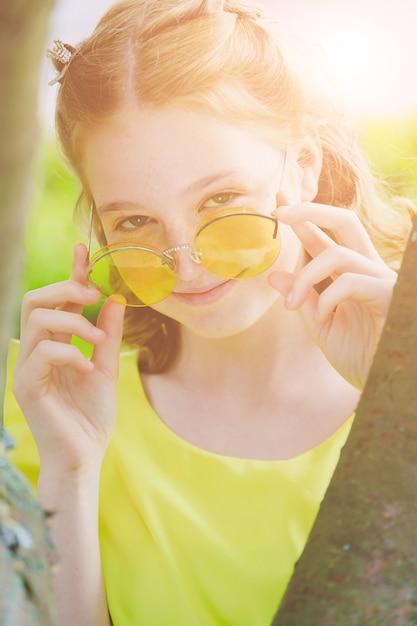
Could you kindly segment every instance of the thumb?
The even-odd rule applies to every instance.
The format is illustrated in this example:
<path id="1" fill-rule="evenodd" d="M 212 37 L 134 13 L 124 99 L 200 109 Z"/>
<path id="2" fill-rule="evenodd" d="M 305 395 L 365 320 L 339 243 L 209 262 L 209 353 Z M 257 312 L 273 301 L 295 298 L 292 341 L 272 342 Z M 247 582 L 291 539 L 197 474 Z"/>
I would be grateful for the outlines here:
<path id="1" fill-rule="evenodd" d="M 276 207 L 278 208 L 282 206 L 287 206 L 291 203 L 287 195 L 284 191 L 280 190 L 276 193 L 275 200 L 276 198 Z"/>
<path id="2" fill-rule="evenodd" d="M 280 270 L 272 272 L 268 278 L 269 284 L 281 294 L 285 298 L 287 298 L 291 292 L 293 286 L 294 278 L 293 274 L 285 271 Z"/>
<path id="3" fill-rule="evenodd" d="M 296 310 L 303 320 L 308 330 L 314 341 L 318 342 L 318 339 L 323 328 L 328 324 L 328 319 L 323 323 L 318 322 L 316 318 L 317 310 L 317 305 L 319 296 L 315 290 L 311 289 L 310 293 L 306 297 L 301 305 L 297 306 Z M 294 310 L 291 298 L 294 276 L 290 273 L 283 271 L 274 271 L 269 277 L 269 282 L 285 299 L 286 308 L 290 310 Z"/>
<path id="4" fill-rule="evenodd" d="M 123 334 L 123 324 L 125 309 L 125 299 L 118 295 L 113 298 L 109 298 L 104 302 L 97 321 L 97 327 L 104 331 L 106 337 L 103 341 L 96 345 L 91 359 L 95 366 L 111 378 L 117 378 L 118 372 L 118 364 L 120 348 Z"/>

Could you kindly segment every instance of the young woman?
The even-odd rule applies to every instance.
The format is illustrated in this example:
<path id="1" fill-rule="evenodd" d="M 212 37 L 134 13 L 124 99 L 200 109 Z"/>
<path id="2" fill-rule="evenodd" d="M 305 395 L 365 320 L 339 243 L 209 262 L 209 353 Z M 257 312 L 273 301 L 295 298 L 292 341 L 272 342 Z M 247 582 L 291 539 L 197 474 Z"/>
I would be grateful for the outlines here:
<path id="1" fill-rule="evenodd" d="M 54 511 L 52 530 L 62 560 L 57 576 L 57 601 L 62 625 L 81 626 L 177 624 L 183 626 L 268 626 L 304 546 L 348 433 L 387 312 L 410 221 L 378 198 L 371 177 L 347 124 L 309 68 L 304 68 L 295 38 L 245 0 L 126 0 L 113 6 L 79 49 L 58 43 L 52 53 L 60 80 L 56 121 L 62 147 L 83 188 L 77 212 L 84 213 L 95 234 L 94 246 L 76 245 L 71 279 L 27 294 L 22 305 L 22 331 L 13 387 L 20 409 L 8 398 L 8 424 L 11 431 L 23 411 L 40 455 L 39 498 L 44 508 Z M 106 295 L 96 326 L 82 316 L 83 307 L 97 302 Z M 70 341 L 73 334 L 94 345 L 90 360 Z M 19 435 L 16 461 L 23 467 L 30 443 Z"/>

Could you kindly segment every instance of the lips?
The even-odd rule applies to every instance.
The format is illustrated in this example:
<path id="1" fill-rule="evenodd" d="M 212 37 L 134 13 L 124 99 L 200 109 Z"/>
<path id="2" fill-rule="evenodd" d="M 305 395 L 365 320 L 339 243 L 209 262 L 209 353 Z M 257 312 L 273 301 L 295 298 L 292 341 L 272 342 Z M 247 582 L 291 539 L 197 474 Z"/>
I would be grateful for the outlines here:
<path id="1" fill-rule="evenodd" d="M 180 301 L 190 305 L 199 306 L 212 303 L 218 301 L 232 289 L 235 283 L 233 280 L 228 280 L 212 287 L 203 287 L 190 292 L 174 292 L 172 295 Z"/>

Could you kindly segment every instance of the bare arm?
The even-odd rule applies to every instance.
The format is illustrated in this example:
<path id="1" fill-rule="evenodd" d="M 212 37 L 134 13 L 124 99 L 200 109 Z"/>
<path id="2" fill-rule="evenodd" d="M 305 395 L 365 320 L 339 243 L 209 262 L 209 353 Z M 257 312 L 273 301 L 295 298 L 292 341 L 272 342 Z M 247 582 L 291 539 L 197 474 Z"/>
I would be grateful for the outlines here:
<path id="1" fill-rule="evenodd" d="M 111 626 L 108 612 L 103 580 L 98 535 L 98 502 L 100 467 L 95 465 L 75 475 L 61 476 L 42 470 L 39 482 L 39 497 L 41 504 L 46 510 L 55 512 L 50 520 L 50 527 L 58 550 L 59 558 L 58 568 L 55 577 L 55 587 L 58 606 L 59 624 L 63 626 Z"/>
<path id="2" fill-rule="evenodd" d="M 60 626 L 108 626 L 110 622 L 104 588 L 99 545 L 98 524 L 98 507 L 101 464 L 114 426 L 116 411 L 116 386 L 118 374 L 118 360 L 122 331 L 124 307 L 118 303 L 106 301 L 101 310 L 96 327 L 81 315 L 83 306 L 99 300 L 99 293 L 85 287 L 83 270 L 86 252 L 85 247 L 78 245 L 75 250 L 74 265 L 71 279 L 30 293 L 25 297 L 22 307 L 22 328 L 20 348 L 15 371 L 14 392 L 35 437 L 41 461 L 41 470 L 39 482 L 39 500 L 44 509 L 55 513 L 51 519 L 51 530 L 59 554 L 59 563 L 56 578 L 56 596 Z M 73 334 L 93 344 L 94 348 L 91 360 L 87 359 L 70 341 Z"/>

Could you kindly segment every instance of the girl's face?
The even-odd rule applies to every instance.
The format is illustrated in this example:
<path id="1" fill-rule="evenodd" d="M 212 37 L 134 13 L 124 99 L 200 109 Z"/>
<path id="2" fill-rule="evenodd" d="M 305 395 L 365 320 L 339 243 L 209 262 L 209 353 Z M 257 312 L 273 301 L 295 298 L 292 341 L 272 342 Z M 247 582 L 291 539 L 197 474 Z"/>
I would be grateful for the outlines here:
<path id="1" fill-rule="evenodd" d="M 119 243 L 131 239 L 141 230 L 140 238 L 145 241 L 147 233 L 159 232 L 162 241 L 161 248 L 167 248 L 191 242 L 195 230 L 202 221 L 225 206 L 248 207 L 268 216 L 275 209 L 280 188 L 293 201 L 298 199 L 298 177 L 291 175 L 289 162 L 282 180 L 286 149 L 274 146 L 271 138 L 257 130 L 230 125 L 209 114 L 172 107 L 127 110 L 124 115 L 90 130 L 84 138 L 83 165 L 85 178 L 91 192 L 108 243 Z M 241 280 L 230 280 L 216 276 L 190 258 L 186 250 L 177 252 L 177 277 L 174 293 L 152 307 L 203 336 L 220 337 L 241 332 L 259 320 L 280 297 L 268 282 L 268 276 L 274 269 L 281 268 L 292 271 L 301 253 L 300 245 L 291 230 L 279 225 L 283 249 L 272 268 L 257 276 Z M 284 137 L 280 145 L 286 146 Z"/>

